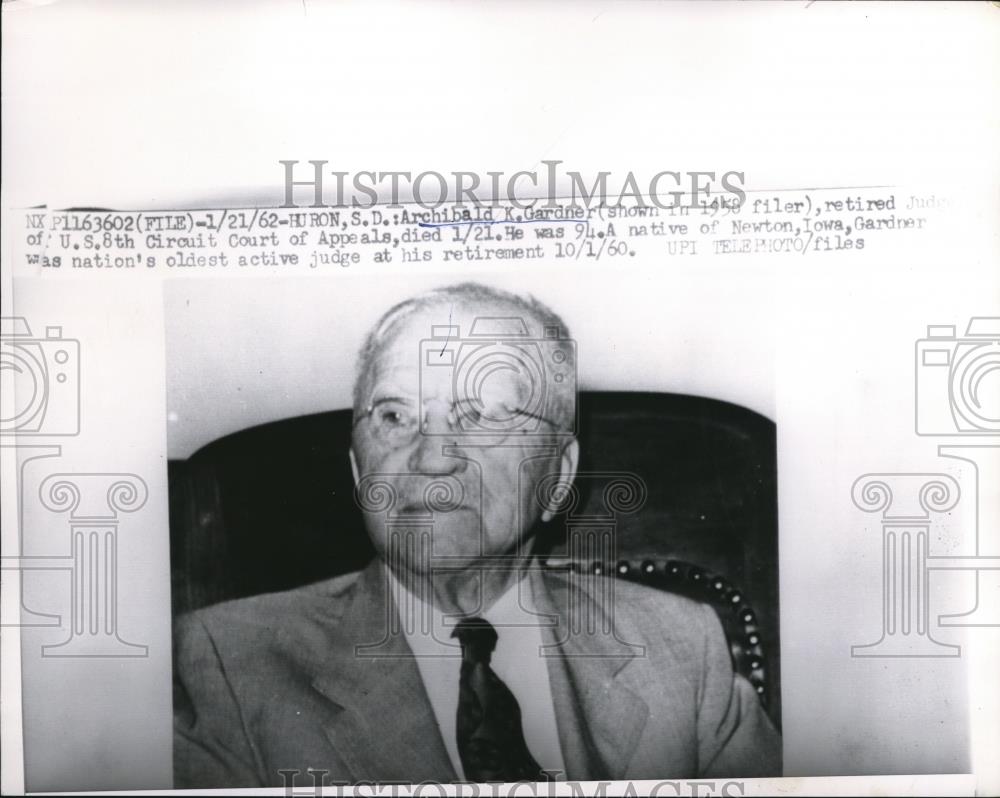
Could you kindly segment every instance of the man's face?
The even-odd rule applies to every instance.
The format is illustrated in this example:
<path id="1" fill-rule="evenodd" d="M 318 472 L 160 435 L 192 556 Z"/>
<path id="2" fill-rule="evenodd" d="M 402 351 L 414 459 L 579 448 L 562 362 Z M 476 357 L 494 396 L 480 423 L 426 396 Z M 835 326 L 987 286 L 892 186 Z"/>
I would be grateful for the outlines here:
<path id="1" fill-rule="evenodd" d="M 444 498 L 433 513 L 432 550 L 421 555 L 418 549 L 401 555 L 389 552 L 386 511 L 365 509 L 366 524 L 376 550 L 392 566 L 420 573 L 429 570 L 427 555 L 452 558 L 449 563 L 461 568 L 487 556 L 524 554 L 532 545 L 525 535 L 546 509 L 535 493 L 546 476 L 571 480 L 576 471 L 577 443 L 547 419 L 532 428 L 541 434 L 521 434 L 516 418 L 510 426 L 494 424 L 486 437 L 475 423 L 474 411 L 484 401 L 494 407 L 512 409 L 527 403 L 525 376 L 510 368 L 483 369 L 484 377 L 475 387 L 476 397 L 463 396 L 464 386 L 455 386 L 455 371 L 444 356 L 434 363 L 434 352 L 425 353 L 434 367 L 421 369 L 421 340 L 430 338 L 432 325 L 457 325 L 464 336 L 478 316 L 512 316 L 516 313 L 483 306 L 441 306 L 418 312 L 401 323 L 370 366 L 362 402 L 371 412 L 356 419 L 351 456 L 355 474 L 364 496 L 366 477 L 390 484 L 396 498 L 389 512 L 410 517 L 394 525 L 417 533 L 416 516 L 434 509 L 434 498 Z M 540 337 L 537 322 L 525 317 L 532 337 Z M 435 483 L 443 483 L 442 490 L 434 491 Z"/>

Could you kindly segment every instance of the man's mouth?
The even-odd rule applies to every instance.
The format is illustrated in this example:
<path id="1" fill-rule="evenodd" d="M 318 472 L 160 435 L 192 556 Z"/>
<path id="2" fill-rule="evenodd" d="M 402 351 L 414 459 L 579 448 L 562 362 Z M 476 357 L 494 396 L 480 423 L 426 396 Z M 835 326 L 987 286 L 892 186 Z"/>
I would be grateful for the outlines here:
<path id="1" fill-rule="evenodd" d="M 460 511 L 474 511 L 474 508 L 465 503 L 436 507 L 432 506 L 427 502 L 422 500 L 404 502 L 400 511 L 400 515 L 415 516 L 423 516 L 449 514 Z"/>

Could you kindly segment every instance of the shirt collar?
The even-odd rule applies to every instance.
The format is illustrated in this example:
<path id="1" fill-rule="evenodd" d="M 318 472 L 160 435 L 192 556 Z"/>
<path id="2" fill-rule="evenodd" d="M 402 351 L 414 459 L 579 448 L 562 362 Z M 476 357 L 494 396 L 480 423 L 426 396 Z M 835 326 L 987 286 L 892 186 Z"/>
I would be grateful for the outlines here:
<path id="1" fill-rule="evenodd" d="M 401 628 L 413 652 L 418 655 L 449 656 L 460 656 L 461 650 L 457 640 L 450 637 L 459 616 L 444 613 L 434 605 L 430 597 L 420 595 L 421 590 L 412 591 L 385 565 L 385 572 L 389 575 L 390 588 L 399 616 Z M 531 581 L 526 570 L 489 608 L 478 615 L 492 624 L 501 638 L 505 637 L 505 630 L 536 627 L 538 623 Z"/>

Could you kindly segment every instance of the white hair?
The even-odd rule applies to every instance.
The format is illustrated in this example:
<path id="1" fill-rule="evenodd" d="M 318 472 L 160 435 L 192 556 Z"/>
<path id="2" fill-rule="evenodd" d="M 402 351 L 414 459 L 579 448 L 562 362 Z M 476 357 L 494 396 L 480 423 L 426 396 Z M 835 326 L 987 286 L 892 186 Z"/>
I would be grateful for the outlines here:
<path id="1" fill-rule="evenodd" d="M 465 307 L 476 305 L 499 306 L 509 308 L 519 315 L 528 316 L 538 323 L 542 330 L 557 329 L 561 339 L 569 338 L 569 332 L 560 316 L 549 307 L 531 295 L 521 295 L 473 282 L 464 282 L 434 289 L 400 302 L 385 312 L 366 335 L 358 356 L 358 364 L 353 396 L 355 419 L 365 410 L 366 393 L 372 365 L 379 354 L 392 339 L 394 333 L 405 320 L 424 310 L 445 305 L 457 305 Z M 569 391 L 556 386 L 549 393 L 552 399 L 549 405 L 551 420 L 564 430 L 574 430 L 576 395 L 575 379 L 566 383 Z M 566 365 L 575 372 L 576 365 L 573 347 L 568 347 Z"/>

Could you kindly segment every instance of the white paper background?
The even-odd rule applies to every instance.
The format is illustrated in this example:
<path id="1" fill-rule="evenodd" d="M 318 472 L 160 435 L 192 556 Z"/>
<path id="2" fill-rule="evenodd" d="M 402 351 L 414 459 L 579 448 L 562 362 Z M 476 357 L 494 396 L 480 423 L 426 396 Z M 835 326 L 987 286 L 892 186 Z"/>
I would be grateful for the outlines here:
<path id="1" fill-rule="evenodd" d="M 1000 66 L 997 14 L 994 5 L 728 4 L 328 4 L 290 0 L 280 3 L 96 3 L 5 3 L 3 65 L 3 205 L 163 207 L 216 200 L 281 202 L 279 158 L 327 158 L 336 169 L 530 170 L 549 157 L 581 170 L 737 169 L 752 187 L 943 185 L 983 203 L 967 222 L 968 239 L 931 237 L 896 253 L 788 264 L 754 287 L 718 288 L 725 274 L 664 263 L 659 295 L 651 288 L 625 331 L 626 303 L 576 326 L 594 345 L 619 341 L 630 356 L 596 362 L 593 374 L 670 385 L 639 374 L 658 296 L 663 296 L 668 346 L 685 329 L 716 369 L 685 369 L 682 382 L 776 416 L 779 433 L 785 763 L 788 775 L 978 771 L 992 764 L 997 699 L 966 679 L 969 660 L 851 660 L 848 647 L 878 637 L 878 529 L 850 503 L 850 483 L 867 471 L 944 470 L 931 442 L 912 435 L 912 346 L 929 322 L 963 325 L 970 315 L 999 315 L 996 240 Z M 25 636 L 25 697 L 50 696 L 25 714 L 32 788 L 167 786 L 170 774 L 165 398 L 182 389 L 213 407 L 247 361 L 220 368 L 226 346 L 210 342 L 187 360 L 188 375 L 165 384 L 161 285 L 145 278 L 126 289 L 116 277 L 85 277 L 5 286 L 4 310 L 54 324 L 87 343 L 86 434 L 66 447 L 65 470 L 126 470 L 145 476 L 151 502 L 126 524 L 134 535 L 121 594 L 141 598 L 121 620 L 128 634 L 152 645 L 149 661 L 69 669 L 65 678 L 27 667 L 36 639 Z M 287 325 L 293 342 L 303 342 L 320 314 L 270 302 L 252 306 L 260 325 L 246 329 L 253 287 L 234 285 L 230 316 L 191 316 L 206 331 L 232 324 L 254 340 L 270 340 Z M 741 340 L 742 324 L 773 306 L 777 393 L 760 387 L 753 374 L 767 360 L 763 340 Z M 596 290 L 546 274 L 529 279 L 574 322 Z M 4 779 L 17 752 L 9 664 L 13 640 L 4 633 Z M 219 435 L 279 412 L 283 398 L 218 413 Z M 183 408 L 171 444 L 188 452 L 205 436 Z M 322 402 L 316 389 L 289 396 L 289 416 Z M 969 587 L 956 577 L 938 600 L 961 602 Z M 990 653 L 998 631 L 981 629 L 971 650 Z M 955 540 L 968 543 L 968 517 L 954 519 Z M 221 384 L 207 387 L 189 377 L 207 374 Z M 719 309 L 726 309 L 718 334 L 709 334 Z M 988 655 L 971 665 L 988 674 Z M 280 344 L 264 355 L 279 363 Z M 5 509 L 5 556 L 11 534 Z M 358 317 L 379 304 L 374 294 Z"/>

